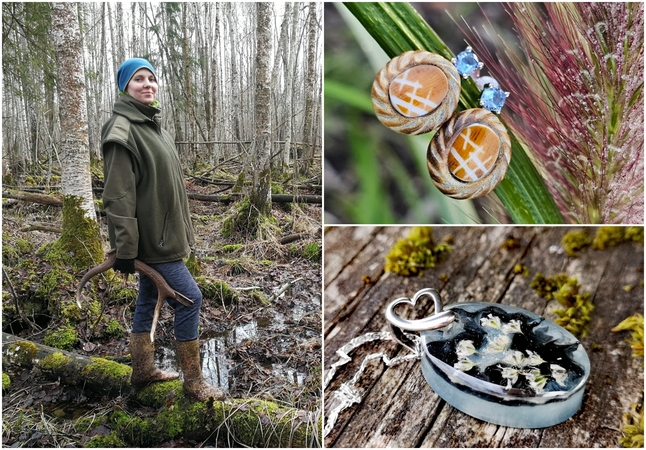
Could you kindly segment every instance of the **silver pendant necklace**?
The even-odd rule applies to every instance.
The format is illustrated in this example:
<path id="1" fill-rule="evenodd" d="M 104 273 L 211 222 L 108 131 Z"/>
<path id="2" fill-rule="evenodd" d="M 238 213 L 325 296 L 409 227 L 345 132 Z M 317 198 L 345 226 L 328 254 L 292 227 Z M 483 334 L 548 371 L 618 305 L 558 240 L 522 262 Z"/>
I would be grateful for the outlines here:
<path id="1" fill-rule="evenodd" d="M 406 361 L 420 359 L 424 376 L 431 389 L 452 406 L 469 415 L 491 423 L 518 428 L 540 428 L 552 426 L 567 420 L 579 409 L 590 370 L 590 363 L 585 349 L 573 335 L 555 323 L 527 310 L 511 306 L 484 302 L 451 304 L 443 308 L 439 293 L 433 288 L 419 290 L 411 299 L 405 297 L 396 299 L 387 307 L 386 316 L 391 331 L 368 333 L 353 339 L 336 352 L 340 359 L 330 367 L 324 381 L 324 390 L 334 377 L 337 369 L 352 360 L 350 352 L 368 342 L 379 340 L 394 340 L 408 349 L 408 354 L 392 358 L 381 352 L 367 355 L 355 375 L 333 392 L 324 430 L 324 437 L 333 429 L 339 413 L 362 400 L 355 386 L 369 361 L 380 358 L 388 368 Z M 418 320 L 401 319 L 395 311 L 397 305 L 406 304 L 414 306 L 418 299 L 430 295 L 435 305 L 435 314 Z"/>

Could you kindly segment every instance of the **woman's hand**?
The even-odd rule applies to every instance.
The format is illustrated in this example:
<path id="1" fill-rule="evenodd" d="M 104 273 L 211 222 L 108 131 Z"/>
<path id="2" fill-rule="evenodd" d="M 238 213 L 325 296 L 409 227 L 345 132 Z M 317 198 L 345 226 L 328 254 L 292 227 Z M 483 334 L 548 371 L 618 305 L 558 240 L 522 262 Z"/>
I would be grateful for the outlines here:
<path id="1" fill-rule="evenodd" d="M 116 258 L 113 268 L 113 270 L 118 271 L 124 274 L 132 274 L 135 272 L 135 268 L 134 259 L 124 259 Z"/>

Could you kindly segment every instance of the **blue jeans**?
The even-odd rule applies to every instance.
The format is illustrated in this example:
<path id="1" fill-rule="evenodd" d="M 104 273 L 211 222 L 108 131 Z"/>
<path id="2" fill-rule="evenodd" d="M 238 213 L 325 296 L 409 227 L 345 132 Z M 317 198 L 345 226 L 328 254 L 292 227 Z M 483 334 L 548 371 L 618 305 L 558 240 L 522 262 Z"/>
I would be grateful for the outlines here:
<path id="1" fill-rule="evenodd" d="M 175 310 L 174 329 L 175 339 L 180 342 L 188 342 L 198 338 L 198 329 L 200 309 L 202 302 L 202 295 L 195 281 L 183 261 L 181 260 L 168 263 L 149 264 L 162 275 L 171 288 L 194 301 L 193 305 L 189 307 L 185 306 L 173 299 L 167 298 L 167 303 Z M 140 273 L 140 281 L 139 292 L 134 315 L 132 333 L 143 333 L 150 332 L 158 294 L 156 286 L 151 279 Z"/>

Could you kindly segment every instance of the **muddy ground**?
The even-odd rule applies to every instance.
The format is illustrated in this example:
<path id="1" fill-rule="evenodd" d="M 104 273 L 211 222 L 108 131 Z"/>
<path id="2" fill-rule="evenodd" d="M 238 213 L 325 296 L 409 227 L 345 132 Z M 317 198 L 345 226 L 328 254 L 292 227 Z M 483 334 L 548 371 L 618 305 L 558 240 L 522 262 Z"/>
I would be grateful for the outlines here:
<path id="1" fill-rule="evenodd" d="M 233 398 L 255 397 L 273 401 L 281 405 L 313 412 L 320 410 L 321 366 L 321 205 L 273 205 L 273 212 L 278 230 L 273 238 L 262 242 L 236 237 L 224 239 L 221 234 L 222 221 L 232 205 L 191 200 L 191 211 L 197 239 L 196 252 L 201 261 L 202 275 L 225 282 L 238 295 L 239 301 L 226 307 L 205 301 L 201 311 L 200 334 L 204 375 Z M 3 368 L 11 377 L 11 387 L 3 392 L 3 447 L 81 447 L 93 436 L 109 432 L 99 419 L 96 428 L 84 433 L 78 432 L 74 425 L 83 417 L 107 418 L 116 409 L 122 409 L 133 415 L 139 407 L 126 398 L 99 398 L 83 389 L 47 379 L 36 370 Z M 38 260 L 37 251 L 42 245 L 57 239 L 58 233 L 45 231 L 21 231 L 34 222 L 60 228 L 61 208 L 10 201 L 3 205 L 3 246 L 15 246 L 19 238 L 32 243 L 30 251 L 20 257 Z M 117 361 L 128 363 L 128 337 L 95 339 L 82 333 L 81 341 L 71 351 L 88 356 L 114 357 Z M 177 368 L 174 358 L 172 311 L 167 305 L 163 308 L 156 335 L 156 358 L 159 368 Z M 32 317 L 41 330 L 31 329 L 16 319 L 3 314 L 3 331 L 42 343 L 48 328 L 57 324 L 57 317 Z M 18 289 L 23 273 L 3 260 L 3 310 L 8 311 L 15 300 L 9 285 L 10 281 L 19 300 L 26 294 Z M 134 300 L 123 302 L 108 301 L 104 307 L 105 320 L 116 319 L 128 331 L 132 321 Z M 73 299 L 75 286 L 62 286 L 57 293 L 61 301 Z M 165 443 L 169 447 L 192 447 L 205 444 L 184 439 Z M 225 244 L 244 244 L 243 248 L 229 254 L 220 251 Z M 284 245 L 279 243 L 279 238 L 300 233 L 301 239 Z M 189 191 L 208 194 L 208 188 L 190 184 Z M 254 293 L 259 291 L 272 302 L 265 304 Z M 311 256 L 312 244 L 318 244 L 318 255 Z M 103 215 L 101 225 L 103 235 L 108 236 Z M 130 279 L 127 286 L 137 288 L 137 279 Z M 278 298 L 270 298 L 291 283 Z M 107 293 L 99 292 L 102 301 L 106 301 Z M 80 280 L 83 270 L 75 276 Z"/>

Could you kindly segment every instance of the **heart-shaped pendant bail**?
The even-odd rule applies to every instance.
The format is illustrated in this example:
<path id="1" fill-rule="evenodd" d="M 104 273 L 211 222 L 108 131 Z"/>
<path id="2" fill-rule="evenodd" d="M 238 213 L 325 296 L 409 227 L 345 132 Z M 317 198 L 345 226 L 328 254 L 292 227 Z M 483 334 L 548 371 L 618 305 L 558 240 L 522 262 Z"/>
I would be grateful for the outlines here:
<path id="1" fill-rule="evenodd" d="M 451 311 L 442 311 L 442 304 L 441 297 L 437 290 L 430 288 L 426 288 L 417 292 L 412 299 L 405 297 L 399 298 L 393 301 L 388 307 L 385 314 L 387 320 L 388 320 L 391 333 L 395 340 L 405 347 L 416 353 L 419 351 L 419 339 L 411 339 L 409 335 L 403 331 L 427 331 L 442 328 L 452 323 L 455 319 L 455 314 Z M 433 315 L 417 320 L 411 320 L 403 319 L 396 314 L 394 310 L 399 305 L 405 303 L 414 307 L 418 299 L 426 295 L 430 296 L 434 302 L 435 310 Z"/>

